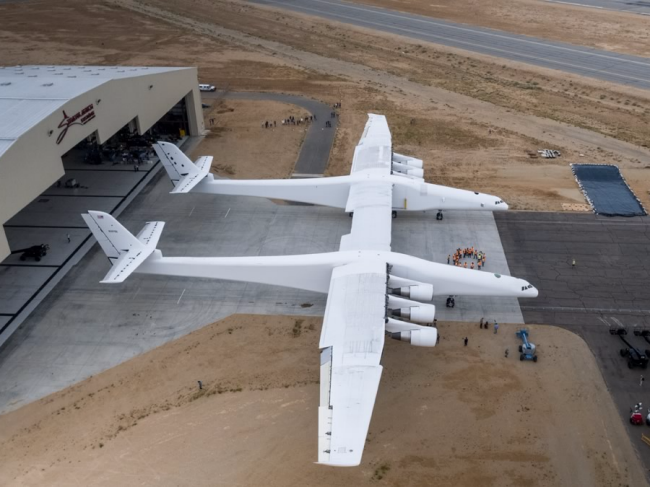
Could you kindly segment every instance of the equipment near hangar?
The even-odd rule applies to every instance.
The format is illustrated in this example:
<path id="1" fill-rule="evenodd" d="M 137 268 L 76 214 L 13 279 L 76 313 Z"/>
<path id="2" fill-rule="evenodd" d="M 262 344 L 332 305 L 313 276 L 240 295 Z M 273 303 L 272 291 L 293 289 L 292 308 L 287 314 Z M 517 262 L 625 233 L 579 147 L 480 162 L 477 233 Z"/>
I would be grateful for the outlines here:
<path id="1" fill-rule="evenodd" d="M 187 131 L 192 136 L 201 135 L 204 130 L 201 104 L 196 68 L 148 67 L 48 66 L 0 67 L 0 204 L 0 224 L 4 224 L 65 174 L 61 157 L 85 139 L 93 135 L 101 145 L 126 125 L 133 131 L 142 134 L 148 130 L 174 107 L 181 104 Z M 4 230 L 0 230 L 0 261 L 11 253 Z"/>

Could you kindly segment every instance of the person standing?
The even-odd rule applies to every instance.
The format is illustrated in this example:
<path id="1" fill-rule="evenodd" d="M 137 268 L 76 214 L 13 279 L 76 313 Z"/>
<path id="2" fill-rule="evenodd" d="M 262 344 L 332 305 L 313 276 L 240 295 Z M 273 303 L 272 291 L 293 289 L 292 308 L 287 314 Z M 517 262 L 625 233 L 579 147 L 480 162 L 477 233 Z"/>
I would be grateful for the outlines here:
<path id="1" fill-rule="evenodd" d="M 576 262 L 575 258 L 572 258 L 572 269 L 575 269 L 576 263 Z"/>
<path id="2" fill-rule="evenodd" d="M 642 374 L 640 377 L 640 387 L 642 387 L 644 382 L 644 377 Z"/>
<path id="3" fill-rule="evenodd" d="M 67 242 L 70 243 L 71 243 L 71 238 L 69 232 L 66 236 L 67 238 Z"/>
<path id="4" fill-rule="evenodd" d="M 494 328 L 494 334 L 497 334 L 499 326 L 497 322 L 496 321 L 495 319 Z"/>
<path id="5" fill-rule="evenodd" d="M 447 264 L 450 264 L 450 255 L 448 255 L 447 262 Z"/>
<path id="6" fill-rule="evenodd" d="M 464 346 L 467 346 L 468 344 L 468 337 L 465 337 L 464 340 Z"/>

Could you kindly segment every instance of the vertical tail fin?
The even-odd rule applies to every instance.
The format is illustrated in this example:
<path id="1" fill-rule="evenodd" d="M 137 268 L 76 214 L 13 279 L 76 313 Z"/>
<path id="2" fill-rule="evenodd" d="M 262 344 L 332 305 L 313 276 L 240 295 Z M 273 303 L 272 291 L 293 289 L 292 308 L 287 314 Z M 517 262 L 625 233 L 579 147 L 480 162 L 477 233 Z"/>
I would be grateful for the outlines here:
<path id="1" fill-rule="evenodd" d="M 153 146 L 156 153 L 163 164 L 174 186 L 174 190 L 170 193 L 187 193 L 199 183 L 202 179 L 208 175 L 213 158 L 210 156 L 205 156 L 201 157 L 194 163 L 174 144 L 166 142 L 159 142 Z"/>
<path id="2" fill-rule="evenodd" d="M 164 222 L 147 222 L 136 238 L 113 217 L 107 213 L 96 211 L 89 211 L 88 214 L 81 214 L 84 220 L 111 262 L 112 267 L 101 282 L 106 283 L 122 282 L 142 263 L 155 251 L 164 226 Z"/>

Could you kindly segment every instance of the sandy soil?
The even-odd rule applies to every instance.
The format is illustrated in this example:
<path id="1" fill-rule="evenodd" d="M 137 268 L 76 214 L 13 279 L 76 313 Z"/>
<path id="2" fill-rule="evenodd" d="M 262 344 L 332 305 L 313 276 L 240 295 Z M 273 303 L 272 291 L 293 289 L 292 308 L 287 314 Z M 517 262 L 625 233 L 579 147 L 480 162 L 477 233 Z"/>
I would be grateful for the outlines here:
<path id="1" fill-rule="evenodd" d="M 437 0 L 433 3 L 429 0 L 353 0 L 356 2 L 468 24 L 482 26 L 537 37 L 590 46 L 602 49 L 645 56 L 650 55 L 650 32 L 647 18 L 641 15 L 582 7 L 559 3 L 549 3 L 542 0 Z"/>
<path id="2" fill-rule="evenodd" d="M 333 469 L 315 465 L 317 431 L 319 318 L 233 316 L 165 345 L 74 386 L 0 417 L 0 484 L 19 486 L 181 485 L 298 486 L 381 484 L 395 486 L 447 485 L 463 486 L 574 486 L 646 485 L 621 421 L 592 356 L 584 342 L 575 335 L 554 327 L 533 326 L 531 337 L 539 344 L 540 362 L 519 362 L 514 326 L 502 325 L 497 336 L 470 324 L 450 323 L 441 324 L 442 343 L 434 349 L 420 349 L 388 339 L 384 352 L 384 372 L 361 468 Z M 464 337 L 469 336 L 469 347 L 461 346 Z"/>
<path id="3" fill-rule="evenodd" d="M 230 178 L 288 178 L 292 173 L 307 129 L 306 125 L 282 125 L 281 121 L 293 116 L 298 119 L 308 114 L 302 109 L 294 105 L 268 101 L 222 100 L 204 99 L 204 103 L 211 104 L 211 108 L 204 111 L 206 126 L 210 131 L 203 142 L 192 152 L 191 157 L 196 158 L 202 155 L 210 155 L 214 156 L 212 170 L 216 174 Z M 262 128 L 262 122 L 276 122 L 276 126 L 269 128 Z M 210 125 L 209 120 L 214 118 L 214 125 Z"/>

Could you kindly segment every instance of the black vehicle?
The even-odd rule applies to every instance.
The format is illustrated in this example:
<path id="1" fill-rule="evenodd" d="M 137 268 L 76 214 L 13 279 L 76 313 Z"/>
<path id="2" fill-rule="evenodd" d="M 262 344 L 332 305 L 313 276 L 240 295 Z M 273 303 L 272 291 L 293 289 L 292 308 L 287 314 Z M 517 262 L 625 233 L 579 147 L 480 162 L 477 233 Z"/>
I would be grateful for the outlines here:
<path id="1" fill-rule="evenodd" d="M 650 344 L 650 330 L 646 329 L 635 329 L 634 331 L 634 335 L 643 337 L 646 342 Z M 650 358 L 650 350 L 646 348 L 645 353 L 645 355 Z"/>
<path id="2" fill-rule="evenodd" d="M 620 340 L 624 342 L 626 348 L 619 349 L 621 357 L 627 358 L 628 369 L 632 369 L 635 367 L 639 367 L 646 370 L 648 363 L 648 355 L 635 347 L 624 338 L 624 335 L 627 335 L 627 331 L 623 326 L 610 328 L 610 334 L 618 336 Z"/>
<path id="3" fill-rule="evenodd" d="M 11 254 L 23 254 L 20 256 L 20 260 L 23 261 L 27 260 L 27 258 L 34 258 L 37 262 L 41 260 L 42 257 L 46 256 L 49 249 L 49 244 L 40 244 L 27 248 L 16 250 L 11 252 Z"/>

